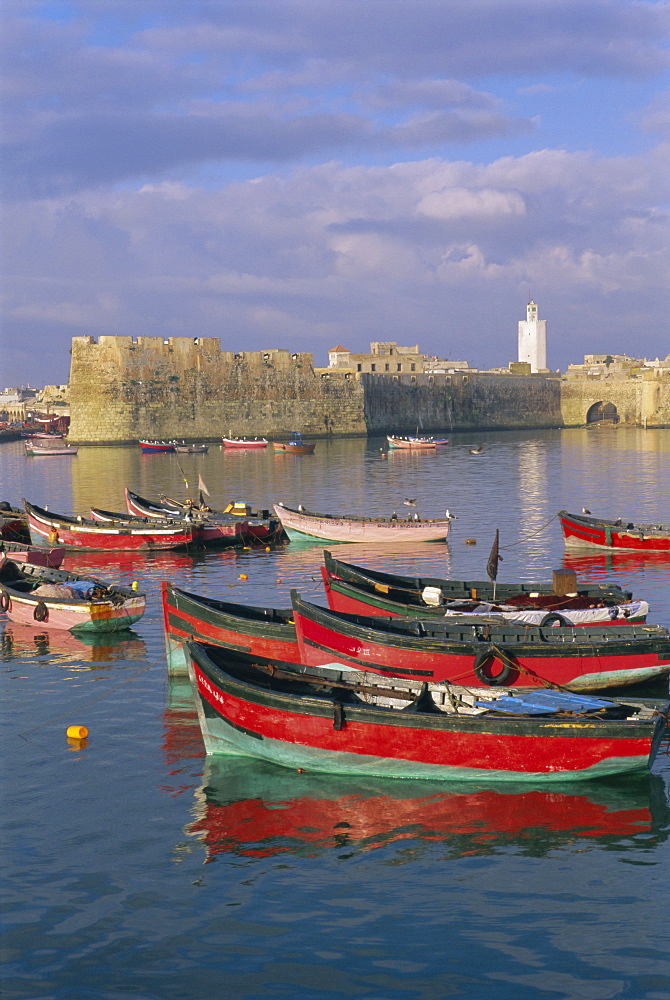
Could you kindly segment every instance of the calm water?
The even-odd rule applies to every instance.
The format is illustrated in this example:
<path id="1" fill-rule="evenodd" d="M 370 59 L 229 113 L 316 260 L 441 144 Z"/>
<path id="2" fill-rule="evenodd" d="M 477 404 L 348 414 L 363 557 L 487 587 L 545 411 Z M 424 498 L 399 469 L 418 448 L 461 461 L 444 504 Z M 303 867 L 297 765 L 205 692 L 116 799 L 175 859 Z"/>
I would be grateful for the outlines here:
<path id="1" fill-rule="evenodd" d="M 290 587 L 321 601 L 319 545 L 292 544 L 281 550 L 140 557 L 83 555 L 66 559 L 68 568 L 93 568 L 106 579 L 138 580 L 151 597 L 147 613 L 134 632 L 99 645 L 12 626 L 13 645 L 2 652 L 4 944 L 3 997 L 31 1000 L 202 1000 L 206 998 L 412 1000 L 437 997 L 667 1000 L 670 996 L 668 921 L 670 759 L 663 758 L 650 778 L 539 791 L 530 787 L 504 788 L 361 780 L 297 774 L 242 759 L 205 758 L 187 683 L 167 680 L 157 593 L 161 578 L 239 602 L 288 606 Z M 18 504 L 23 496 L 56 512 L 85 513 L 90 505 L 122 510 L 124 484 L 147 496 L 194 493 L 200 474 L 215 498 L 308 505 L 314 509 L 390 513 L 414 496 L 421 515 L 457 514 L 450 541 L 403 551 L 361 546 L 336 546 L 342 559 L 398 571 L 482 579 L 495 529 L 500 528 L 503 557 L 499 579 L 550 579 L 552 569 L 573 565 L 582 581 L 615 580 L 651 601 L 653 622 L 670 625 L 670 559 L 565 557 L 555 512 L 565 508 L 670 524 L 670 431 L 578 431 L 485 435 L 482 456 L 468 454 L 481 438 L 457 434 L 438 454 L 381 454 L 381 440 L 319 442 L 314 456 L 231 453 L 213 447 L 207 456 L 140 456 L 135 448 L 81 449 L 75 459 L 25 459 L 19 443 L 0 446 L 0 497 Z M 69 746 L 64 730 L 75 722 L 90 728 L 87 747 Z"/>

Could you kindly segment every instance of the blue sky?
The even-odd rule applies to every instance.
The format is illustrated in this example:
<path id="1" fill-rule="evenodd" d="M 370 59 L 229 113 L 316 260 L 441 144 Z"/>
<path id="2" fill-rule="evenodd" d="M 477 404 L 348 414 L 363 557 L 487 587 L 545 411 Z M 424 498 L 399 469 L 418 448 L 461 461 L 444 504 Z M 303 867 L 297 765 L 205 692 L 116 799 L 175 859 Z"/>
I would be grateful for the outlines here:
<path id="1" fill-rule="evenodd" d="M 0 386 L 67 381 L 72 335 L 219 336 L 224 349 L 312 351 L 319 366 L 335 344 L 366 352 L 371 340 L 393 340 L 484 368 L 516 360 L 516 329 L 530 292 L 548 326 L 548 364 L 561 370 L 587 353 L 625 353 L 650 358 L 669 354 L 670 3 L 625 0 L 281 0 L 75 0 L 71 3 L 5 0 L 3 16 L 3 311 Z"/>

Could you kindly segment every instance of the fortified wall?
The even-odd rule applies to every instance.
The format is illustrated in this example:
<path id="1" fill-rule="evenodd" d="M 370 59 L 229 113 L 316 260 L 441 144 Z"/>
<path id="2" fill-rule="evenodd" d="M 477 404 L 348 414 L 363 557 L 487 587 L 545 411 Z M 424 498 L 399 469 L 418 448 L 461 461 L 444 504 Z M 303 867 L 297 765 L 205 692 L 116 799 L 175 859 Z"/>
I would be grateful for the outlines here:
<path id="1" fill-rule="evenodd" d="M 480 372 L 379 374 L 314 368 L 312 354 L 275 350 L 235 353 L 221 350 L 218 338 L 141 338 L 101 336 L 73 338 L 70 383 L 70 441 L 82 443 L 135 443 L 139 438 L 217 440 L 224 436 L 259 436 L 285 438 L 294 430 L 313 438 L 461 430 L 512 429 L 582 426 L 598 418 L 598 412 L 615 413 L 617 422 L 653 427 L 670 426 L 670 377 L 591 381 L 584 378 L 566 380 L 555 374 L 497 374 Z"/>
<path id="2" fill-rule="evenodd" d="M 218 338 L 141 338 L 101 336 L 97 343 L 93 337 L 73 337 L 70 383 L 70 441 L 94 443 L 131 442 L 143 438 L 216 440 L 224 436 L 287 436 L 296 429 L 311 437 L 365 435 L 363 388 L 354 380 L 320 378 L 314 371 L 312 355 L 278 350 L 248 353 L 221 352 Z"/>

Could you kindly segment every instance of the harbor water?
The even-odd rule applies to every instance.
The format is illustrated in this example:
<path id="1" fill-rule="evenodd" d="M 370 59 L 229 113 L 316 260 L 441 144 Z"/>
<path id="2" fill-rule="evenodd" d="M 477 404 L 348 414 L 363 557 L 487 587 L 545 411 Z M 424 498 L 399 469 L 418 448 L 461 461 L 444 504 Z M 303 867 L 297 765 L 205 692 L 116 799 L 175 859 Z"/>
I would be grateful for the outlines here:
<path id="1" fill-rule="evenodd" d="M 430 1000 L 449 997 L 482 1000 L 669 1000 L 670 952 L 667 927 L 670 862 L 670 757 L 662 755 L 649 776 L 545 787 L 357 779 L 298 773 L 245 759 L 205 756 L 187 678 L 168 679 L 159 598 L 161 580 L 229 601 L 287 608 L 290 588 L 325 605 L 320 573 L 323 543 L 294 542 L 279 548 L 140 555 L 91 553 L 67 554 L 64 567 L 139 586 L 148 596 L 147 613 L 133 631 L 95 639 L 10 623 L 2 613 L 2 856 L 4 889 L 2 997 L 14 1000 L 278 1000 Z M 267 509 L 274 501 L 326 512 L 430 517 L 455 514 L 448 542 L 391 547 L 331 544 L 340 559 L 392 572 L 482 580 L 496 529 L 500 530 L 500 580 L 550 580 L 553 569 L 573 568 L 580 582 L 614 581 L 650 603 L 649 621 L 670 627 L 670 557 L 565 552 L 556 515 L 559 509 L 670 525 L 670 430 L 596 428 L 528 433 L 458 434 L 436 452 L 387 452 L 384 439 L 319 441 L 311 457 L 213 447 L 204 455 L 140 455 L 138 447 L 80 447 L 76 457 L 27 458 L 20 442 L 0 445 L 0 497 L 18 506 L 24 498 L 57 513 L 87 514 L 91 506 L 124 511 L 124 485 L 148 498 L 197 496 L 199 481 L 207 486 L 213 507 L 234 499 Z M 84 742 L 67 737 L 67 728 L 81 724 L 90 733 Z M 664 695 L 668 681 L 655 681 L 637 693 Z"/>

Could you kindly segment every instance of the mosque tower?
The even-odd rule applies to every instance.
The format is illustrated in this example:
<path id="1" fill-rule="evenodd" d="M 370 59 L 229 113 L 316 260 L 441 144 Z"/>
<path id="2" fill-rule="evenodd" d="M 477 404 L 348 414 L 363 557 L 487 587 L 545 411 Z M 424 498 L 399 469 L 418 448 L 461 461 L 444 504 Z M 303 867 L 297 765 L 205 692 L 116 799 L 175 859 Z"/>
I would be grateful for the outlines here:
<path id="1" fill-rule="evenodd" d="M 530 364 L 532 372 L 546 370 L 546 320 L 539 321 L 538 316 L 538 308 L 535 302 L 530 300 L 527 306 L 527 316 L 525 321 L 518 321 L 518 360 Z"/>

